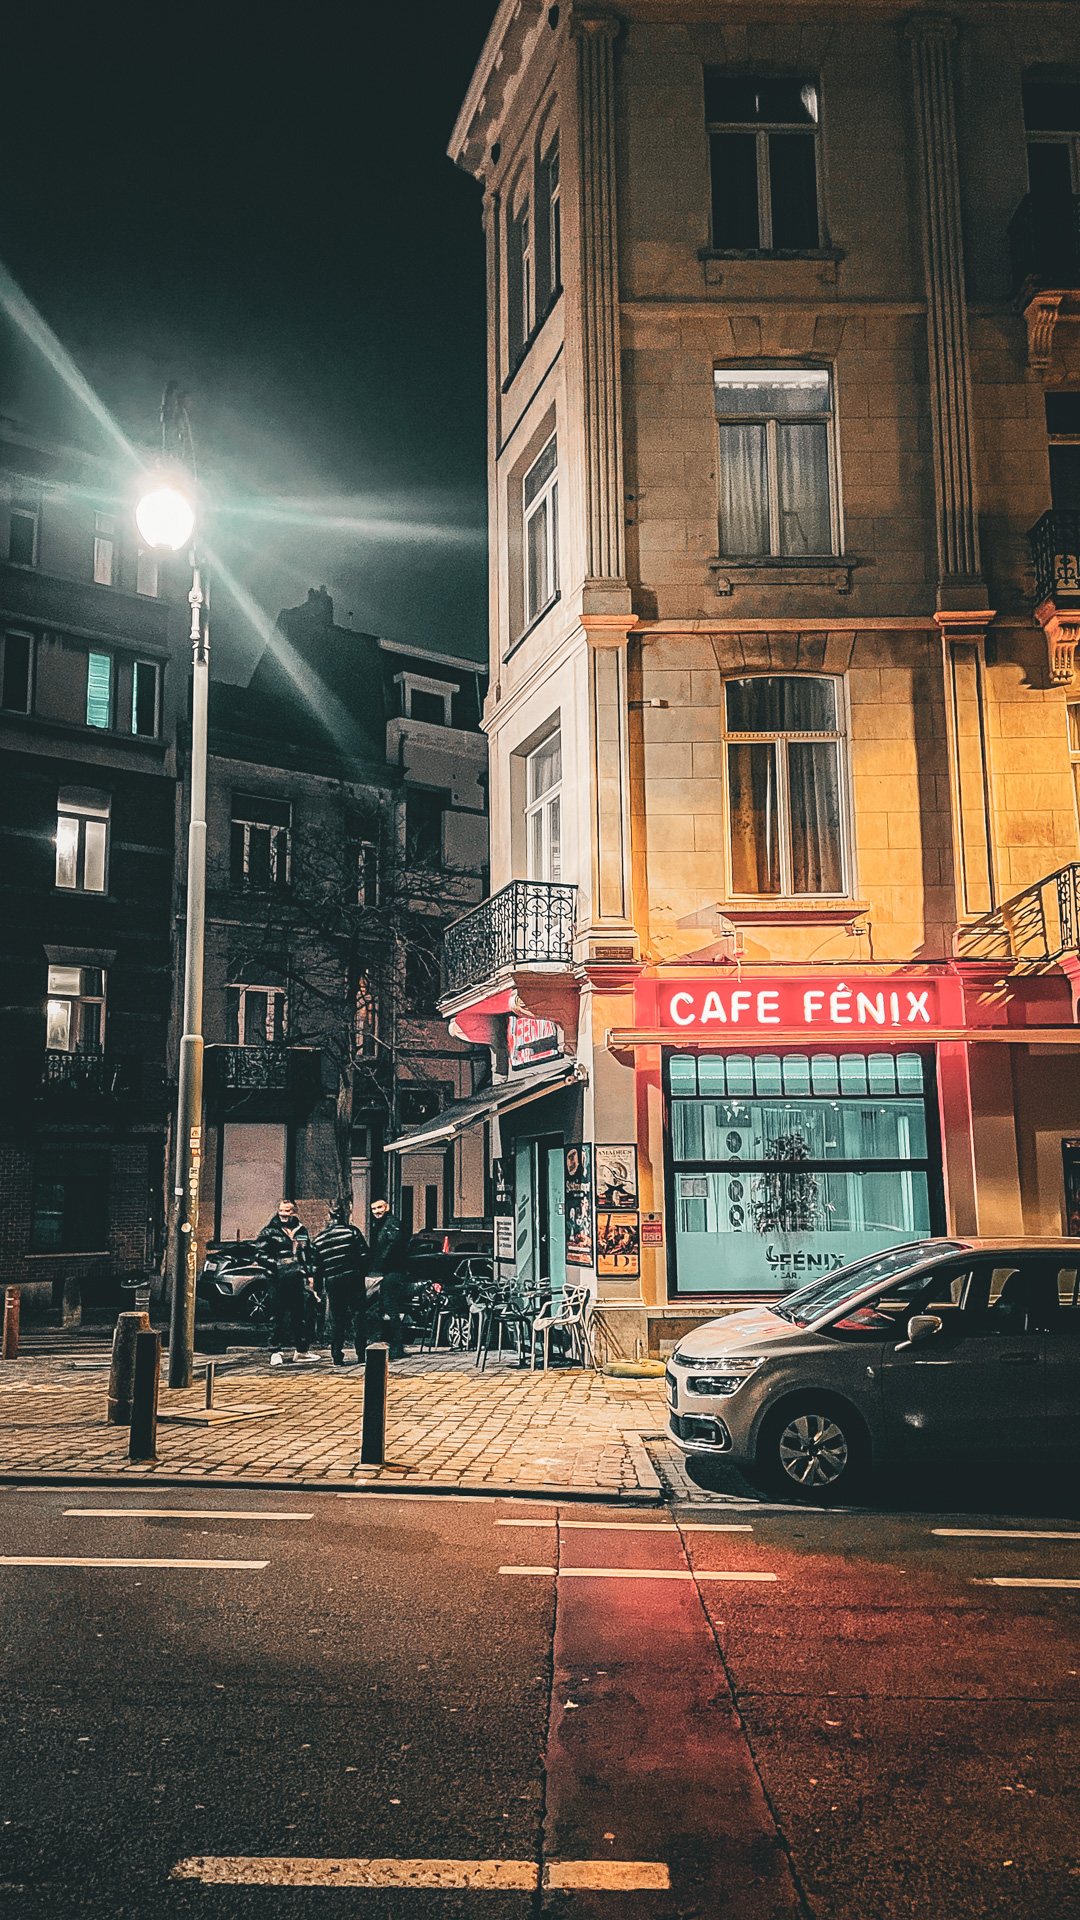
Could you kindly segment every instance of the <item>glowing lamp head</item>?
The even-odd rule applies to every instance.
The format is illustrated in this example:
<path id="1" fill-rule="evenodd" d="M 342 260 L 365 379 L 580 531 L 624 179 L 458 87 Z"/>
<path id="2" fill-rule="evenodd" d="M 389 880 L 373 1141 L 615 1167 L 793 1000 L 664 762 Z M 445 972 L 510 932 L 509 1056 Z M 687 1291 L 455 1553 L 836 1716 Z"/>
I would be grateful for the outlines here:
<path id="1" fill-rule="evenodd" d="M 195 514 L 191 502 L 178 487 L 168 483 L 156 486 L 140 500 L 136 509 L 136 522 L 140 536 L 148 548 L 178 551 L 190 542 L 195 527 Z"/>

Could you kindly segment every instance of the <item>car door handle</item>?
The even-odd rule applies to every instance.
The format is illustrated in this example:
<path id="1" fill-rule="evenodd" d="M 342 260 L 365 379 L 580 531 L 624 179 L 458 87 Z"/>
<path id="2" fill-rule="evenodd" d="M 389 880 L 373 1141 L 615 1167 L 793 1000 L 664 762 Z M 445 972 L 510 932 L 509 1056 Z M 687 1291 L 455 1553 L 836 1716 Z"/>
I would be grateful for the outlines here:
<path id="1" fill-rule="evenodd" d="M 1037 1364 L 1039 1358 L 1038 1354 L 1021 1353 L 1000 1355 L 1000 1364 L 1025 1365 L 1032 1365 Z"/>

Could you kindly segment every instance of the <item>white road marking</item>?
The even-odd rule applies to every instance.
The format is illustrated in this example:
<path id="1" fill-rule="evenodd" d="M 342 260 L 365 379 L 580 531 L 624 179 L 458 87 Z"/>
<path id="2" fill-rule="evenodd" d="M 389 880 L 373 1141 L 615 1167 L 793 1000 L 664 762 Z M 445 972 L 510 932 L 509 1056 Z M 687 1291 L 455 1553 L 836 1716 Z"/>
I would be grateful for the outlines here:
<path id="1" fill-rule="evenodd" d="M 131 1557 L 133 1558 L 58 1556 L 0 1556 L 0 1566 L 83 1567 L 212 1569 L 235 1570 L 263 1570 L 270 1564 L 265 1560 L 225 1560 Z"/>
<path id="2" fill-rule="evenodd" d="M 973 1579 L 970 1584 L 987 1584 L 1003 1587 L 1070 1589 L 1080 1589 L 1080 1578 L 1072 1579 L 1059 1579 L 1034 1577 L 1026 1578 L 997 1576 L 980 1579 Z"/>
<path id="3" fill-rule="evenodd" d="M 172 1871 L 172 1877 L 219 1885 L 242 1885 L 425 1888 L 477 1890 L 536 1890 L 541 1887 L 604 1890 L 665 1890 L 671 1887 L 667 1863 L 646 1861 L 552 1861 L 541 1870 L 535 1861 L 468 1861 L 425 1859 L 384 1859 L 269 1856 L 265 1857 L 195 1857 L 179 1861 Z"/>
<path id="4" fill-rule="evenodd" d="M 933 1535 L 944 1537 L 1032 1540 L 1080 1540 L 1080 1532 L 1026 1531 L 1011 1529 L 982 1529 L 936 1528 L 930 1530 Z"/>
<path id="5" fill-rule="evenodd" d="M 575 1520 L 557 1520 L 496 1519 L 494 1525 L 508 1527 L 557 1527 L 561 1529 L 616 1531 L 650 1531 L 677 1537 L 679 1532 L 753 1532 L 751 1524 L 699 1523 L 685 1523 L 677 1530 L 673 1525 L 659 1522 L 610 1522 Z"/>
<path id="6" fill-rule="evenodd" d="M 736 1581 L 775 1582 L 778 1576 L 774 1573 L 753 1571 L 695 1572 L 679 1570 L 608 1568 L 598 1567 L 558 1568 L 547 1566 L 504 1566 L 497 1569 L 501 1575 L 552 1575 L 558 1578 L 651 1579 L 691 1582 L 696 1581 Z"/>
<path id="7" fill-rule="evenodd" d="M 136 1517 L 180 1517 L 193 1519 L 218 1518 L 243 1519 L 263 1521 L 310 1521 L 315 1517 L 311 1513 L 217 1509 L 89 1508 L 63 1509 L 61 1517 L 97 1517 L 101 1518 Z"/>

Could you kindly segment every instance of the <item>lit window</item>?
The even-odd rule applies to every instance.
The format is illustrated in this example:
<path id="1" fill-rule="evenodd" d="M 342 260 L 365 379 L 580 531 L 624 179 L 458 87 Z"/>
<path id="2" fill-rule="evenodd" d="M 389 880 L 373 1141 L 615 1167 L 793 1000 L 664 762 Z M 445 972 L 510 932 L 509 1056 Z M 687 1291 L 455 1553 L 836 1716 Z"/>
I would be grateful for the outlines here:
<path id="1" fill-rule="evenodd" d="M 523 483 L 523 504 L 525 559 L 525 621 L 528 626 L 554 600 L 558 589 L 558 536 L 557 441 L 554 435 L 526 474 Z"/>
<path id="2" fill-rule="evenodd" d="M 28 633 L 8 632 L 3 637 L 2 679 L 0 677 L 0 707 L 9 712 L 28 713 L 32 706 L 33 643 L 32 638 Z"/>
<path id="3" fill-rule="evenodd" d="M 830 434 L 832 411 L 830 375 L 826 369 L 730 367 L 714 371 L 714 396 L 719 425 L 720 487 L 720 553 L 729 557 L 825 557 L 837 551 L 832 504 Z"/>
<path id="4" fill-rule="evenodd" d="M 110 729 L 112 722 L 112 681 L 113 663 L 111 655 L 91 651 L 87 656 L 86 722 L 88 726 L 103 729 Z"/>
<path id="5" fill-rule="evenodd" d="M 243 1046 L 263 1046 L 284 1042 L 286 1031 L 286 993 L 284 987 L 272 985 L 240 984 L 228 988 L 230 1038 Z"/>
<path id="6" fill-rule="evenodd" d="M 136 585 L 136 593 L 149 597 L 157 597 L 159 590 L 159 574 L 158 555 L 152 550 L 140 549 L 137 556 Z"/>
<path id="7" fill-rule="evenodd" d="M 716 69 L 705 69 L 705 105 L 711 157 L 713 245 L 718 249 L 736 251 L 807 251 L 819 247 L 817 136 L 819 116 L 817 84 L 807 81 L 731 77 Z"/>
<path id="8" fill-rule="evenodd" d="M 9 531 L 9 560 L 16 564 L 31 566 L 36 565 L 37 551 L 38 515 L 36 508 L 28 506 L 16 506 L 11 509 Z"/>
<path id="9" fill-rule="evenodd" d="M 846 879 L 842 760 L 843 734 L 837 682 L 828 678 L 761 676 L 728 681 L 725 687 L 731 888 L 734 895 L 837 896 L 845 893 Z"/>
<path id="10" fill-rule="evenodd" d="M 107 884 L 108 830 L 111 804 L 109 795 L 98 790 L 70 788 L 59 790 L 57 815 L 55 883 L 58 888 L 104 894 Z"/>
<path id="11" fill-rule="evenodd" d="M 292 807 L 289 801 L 238 793 L 233 795 L 231 843 L 231 879 L 234 886 L 257 891 L 270 891 L 287 887 L 290 875 Z"/>
<path id="12" fill-rule="evenodd" d="M 160 698 L 161 668 L 158 662 L 135 661 L 133 665 L 131 729 L 133 734 L 154 738 L 158 736 L 160 725 Z"/>
<path id="13" fill-rule="evenodd" d="M 105 973 L 99 968 L 74 965 L 50 965 L 48 971 L 48 995 L 46 1011 L 46 1046 L 49 1051 L 68 1054 L 99 1054 L 103 1044 L 105 1002 Z"/>
<path id="14" fill-rule="evenodd" d="M 115 521 L 112 515 L 97 513 L 95 519 L 94 562 L 93 576 L 95 583 L 111 587 L 114 583 L 115 543 Z"/>
<path id="15" fill-rule="evenodd" d="M 561 852 L 561 780 L 562 776 L 561 733 L 557 731 L 527 756 L 527 806 L 526 810 L 528 878 L 559 883 L 562 875 Z"/>

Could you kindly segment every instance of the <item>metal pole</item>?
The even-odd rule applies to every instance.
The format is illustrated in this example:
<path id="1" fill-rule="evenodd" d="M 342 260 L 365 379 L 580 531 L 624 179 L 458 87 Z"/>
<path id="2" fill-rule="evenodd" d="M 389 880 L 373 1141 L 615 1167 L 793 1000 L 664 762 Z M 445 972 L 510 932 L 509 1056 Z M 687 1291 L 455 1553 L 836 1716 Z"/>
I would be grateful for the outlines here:
<path id="1" fill-rule="evenodd" d="M 382 1466 L 385 1461 L 385 1434 L 387 1405 L 389 1348 L 387 1343 L 374 1343 L 366 1349 L 361 1442 L 361 1463 Z"/>
<path id="2" fill-rule="evenodd" d="M 135 1338 L 135 1358 L 129 1436 L 129 1461 L 133 1463 L 153 1463 L 156 1459 L 157 1421 L 161 1347 L 160 1335 L 154 1331 L 139 1331 Z"/>
<path id="3" fill-rule="evenodd" d="M 5 1288 L 4 1299 L 2 1346 L 2 1359 L 7 1360 L 15 1360 L 18 1356 L 21 1289 L 17 1286 Z"/>
<path id="4" fill-rule="evenodd" d="M 180 1045 L 177 1125 L 175 1145 L 175 1220 L 171 1257 L 172 1291 L 168 1382 L 170 1389 L 186 1389 L 192 1384 L 199 1197 L 202 1156 L 202 1083 L 203 1049 L 202 1024 L 206 859 L 206 805 L 209 639 L 200 567 L 193 551 L 193 584 L 189 596 L 193 658 L 193 690 L 186 912 L 184 1023 Z"/>

